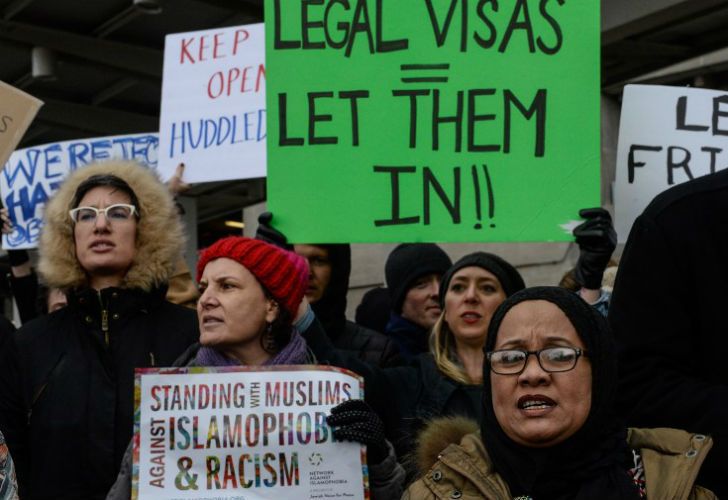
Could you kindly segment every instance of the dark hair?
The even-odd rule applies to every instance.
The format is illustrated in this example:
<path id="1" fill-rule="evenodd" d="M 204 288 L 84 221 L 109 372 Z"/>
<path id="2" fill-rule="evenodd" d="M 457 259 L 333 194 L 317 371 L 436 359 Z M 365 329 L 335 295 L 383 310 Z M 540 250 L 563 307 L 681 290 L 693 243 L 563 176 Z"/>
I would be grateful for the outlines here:
<path id="1" fill-rule="evenodd" d="M 278 315 L 270 325 L 270 330 L 260 337 L 260 343 L 265 352 L 269 354 L 276 354 L 283 350 L 290 341 L 292 332 L 292 323 L 293 319 L 289 311 L 280 305 L 268 290 L 261 284 L 261 287 L 267 299 L 275 301 L 278 305 Z"/>
<path id="2" fill-rule="evenodd" d="M 97 187 L 110 187 L 123 192 L 129 196 L 131 204 L 137 208 L 137 214 L 141 210 L 137 196 L 127 182 L 117 176 L 110 174 L 100 174 L 91 176 L 82 182 L 77 188 L 73 198 L 71 208 L 77 208 L 80 202 L 89 191 Z"/>
<path id="3" fill-rule="evenodd" d="M 50 289 L 46 284 L 39 283 L 37 288 L 36 307 L 36 312 L 41 315 L 48 313 L 48 299 L 50 295 Z"/>

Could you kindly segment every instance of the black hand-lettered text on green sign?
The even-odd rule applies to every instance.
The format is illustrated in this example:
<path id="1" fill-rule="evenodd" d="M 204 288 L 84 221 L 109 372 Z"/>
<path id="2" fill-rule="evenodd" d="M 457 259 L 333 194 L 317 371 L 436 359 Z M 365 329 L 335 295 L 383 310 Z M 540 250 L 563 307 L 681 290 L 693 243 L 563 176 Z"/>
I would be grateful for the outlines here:
<path id="1" fill-rule="evenodd" d="M 292 241 L 331 242 L 444 241 L 550 241 L 571 239 L 561 225 L 576 217 L 579 208 L 599 205 L 599 2 L 589 0 L 265 0 L 268 131 L 268 199 L 277 225 Z"/>

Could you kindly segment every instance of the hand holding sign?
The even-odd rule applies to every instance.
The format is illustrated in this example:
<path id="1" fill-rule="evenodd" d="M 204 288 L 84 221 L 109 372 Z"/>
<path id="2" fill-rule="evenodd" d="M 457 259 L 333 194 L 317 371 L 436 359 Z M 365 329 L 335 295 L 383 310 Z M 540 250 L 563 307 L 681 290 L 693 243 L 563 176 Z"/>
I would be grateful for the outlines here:
<path id="1" fill-rule="evenodd" d="M 343 402 L 331 409 L 331 413 L 327 418 L 327 422 L 332 428 L 335 439 L 357 442 L 367 446 L 367 456 L 369 465 L 380 464 L 387 456 L 388 448 L 385 435 L 384 424 L 381 419 L 371 407 L 364 401 L 360 399 L 354 399 Z"/>
<path id="2" fill-rule="evenodd" d="M 167 181 L 167 185 L 169 190 L 173 197 L 175 197 L 180 194 L 190 189 L 190 185 L 182 180 L 184 174 L 185 164 L 181 162 L 176 168 L 174 173 L 172 177 Z"/>
<path id="3" fill-rule="evenodd" d="M 9 213 L 7 208 L 3 207 L 0 211 L 0 219 L 2 222 L 2 234 L 8 234 L 12 232 L 13 228 L 13 224 L 10 218 Z"/>
<path id="4" fill-rule="evenodd" d="M 579 215 L 587 220 L 575 228 L 573 232 L 580 250 L 580 255 L 574 270 L 574 278 L 581 286 L 587 289 L 596 290 L 600 288 L 604 271 L 616 247 L 617 241 L 617 236 L 613 226 L 610 213 L 604 209 L 600 207 L 580 210 Z"/>

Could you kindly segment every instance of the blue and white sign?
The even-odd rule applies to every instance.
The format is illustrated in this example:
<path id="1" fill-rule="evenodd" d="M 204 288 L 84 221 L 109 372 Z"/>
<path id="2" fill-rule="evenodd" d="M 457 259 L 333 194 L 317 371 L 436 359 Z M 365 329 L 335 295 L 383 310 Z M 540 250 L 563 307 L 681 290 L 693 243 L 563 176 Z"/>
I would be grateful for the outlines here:
<path id="1" fill-rule="evenodd" d="M 14 227 L 14 232 L 2 236 L 2 248 L 7 249 L 23 249 L 36 248 L 42 224 L 43 210 L 47 201 L 58 188 L 67 174 L 90 163 L 113 159 L 134 160 L 153 169 L 157 169 L 159 137 L 157 133 L 148 133 L 77 140 L 54 143 L 17 150 L 10 157 L 0 175 L 0 190 L 3 206 L 7 208 Z"/>

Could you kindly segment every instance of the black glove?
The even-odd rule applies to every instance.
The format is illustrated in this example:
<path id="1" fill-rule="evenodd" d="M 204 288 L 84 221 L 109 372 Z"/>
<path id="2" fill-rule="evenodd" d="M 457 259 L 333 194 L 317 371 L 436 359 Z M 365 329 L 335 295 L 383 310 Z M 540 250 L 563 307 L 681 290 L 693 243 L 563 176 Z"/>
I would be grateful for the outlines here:
<path id="1" fill-rule="evenodd" d="M 255 238 L 266 242 L 287 250 L 292 251 L 294 247 L 288 243 L 285 235 L 270 225 L 273 215 L 271 212 L 266 211 L 260 214 L 258 218 L 259 225 L 256 231 Z"/>
<path id="2" fill-rule="evenodd" d="M 332 429 L 334 437 L 338 440 L 342 440 L 358 442 L 367 446 L 367 454 L 369 465 L 380 464 L 388 456 L 388 448 L 384 431 L 384 425 L 381 419 L 367 403 L 359 399 L 345 401 L 331 409 L 331 414 L 327 418 L 327 423 Z"/>
<path id="3" fill-rule="evenodd" d="M 574 278 L 581 286 L 587 289 L 597 289 L 601 287 L 602 277 L 617 243 L 617 237 L 609 212 L 601 208 L 581 209 L 579 215 L 587 220 L 575 228 L 573 232 L 580 250 L 580 254 L 574 272 Z"/>

